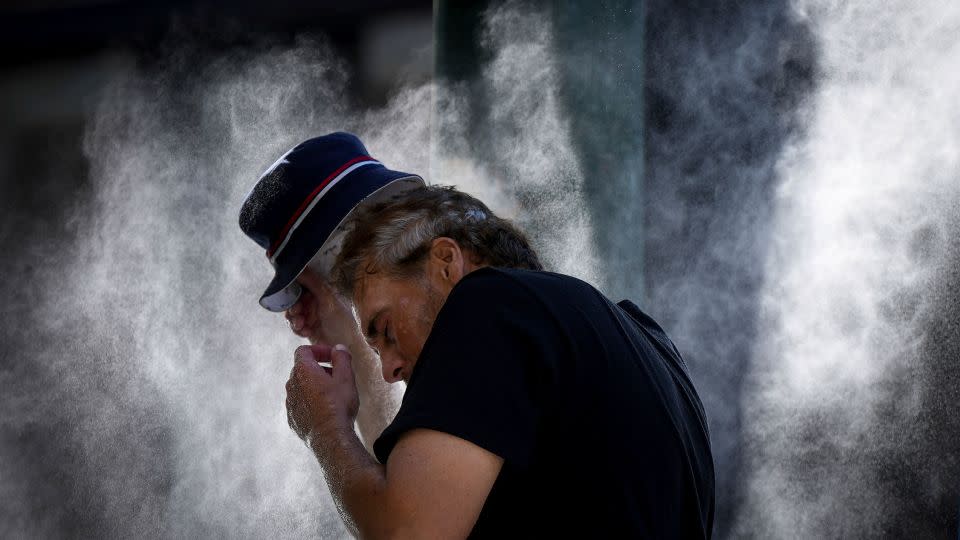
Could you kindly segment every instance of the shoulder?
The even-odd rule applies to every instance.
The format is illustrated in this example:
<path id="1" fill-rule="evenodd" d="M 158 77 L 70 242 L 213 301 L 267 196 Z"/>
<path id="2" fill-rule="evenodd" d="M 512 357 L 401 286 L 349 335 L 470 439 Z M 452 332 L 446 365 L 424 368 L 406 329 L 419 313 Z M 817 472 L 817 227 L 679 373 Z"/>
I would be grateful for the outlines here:
<path id="1" fill-rule="evenodd" d="M 536 307 L 533 297 L 526 287 L 511 276 L 509 272 L 499 268 L 485 267 L 466 274 L 451 290 L 438 313 L 435 326 L 468 322 L 474 325 L 481 321 L 493 321 L 502 320 L 505 313 L 522 311 L 527 313 Z"/>
<path id="2" fill-rule="evenodd" d="M 468 326 L 473 329 L 516 327 L 519 333 L 558 331 L 585 310 L 593 312 L 592 306 L 598 305 L 599 293 L 590 285 L 576 278 L 550 272 L 491 267 L 483 267 L 464 276 L 451 291 L 438 314 L 435 325 L 438 330 L 447 330 L 448 326 Z"/>
<path id="3" fill-rule="evenodd" d="M 456 302 L 466 300 L 479 301 L 483 304 L 494 304 L 520 295 L 529 294 L 529 287 L 519 278 L 514 270 L 495 267 L 482 267 L 467 274 L 453 287 L 447 302 Z"/>
<path id="4" fill-rule="evenodd" d="M 508 295 L 517 294 L 528 297 L 541 297 L 559 292 L 570 292 L 577 289 L 594 290 L 592 286 L 574 277 L 551 272 L 495 267 L 483 267 L 465 275 L 452 291 L 450 295 L 466 296 L 473 295 L 490 296 L 497 298 Z"/>
<path id="5" fill-rule="evenodd" d="M 510 286 L 518 283 L 517 275 L 523 272 L 533 272 L 531 271 L 522 271 L 513 269 L 489 266 L 485 266 L 477 269 L 465 275 L 456 286 L 458 288 L 472 288 L 496 286 L 501 286 L 505 285 Z"/>
<path id="6" fill-rule="evenodd" d="M 452 308 L 469 305 L 476 315 L 483 311 L 492 312 L 501 312 L 505 311 L 530 313 L 544 310 L 558 300 L 568 296 L 581 284 L 589 288 L 589 285 L 571 277 L 548 272 L 495 267 L 482 267 L 464 276 L 451 291 L 446 302 Z"/>
<path id="7" fill-rule="evenodd" d="M 502 332 L 509 328 L 529 331 L 535 327 L 542 327 L 543 323 L 533 324 L 551 318 L 550 302 L 545 300 L 536 281 L 540 272 L 493 267 L 483 267 L 467 274 L 454 286 L 445 300 L 435 320 L 431 337 L 435 334 L 449 336 L 467 332 L 478 334 L 495 331 Z"/>

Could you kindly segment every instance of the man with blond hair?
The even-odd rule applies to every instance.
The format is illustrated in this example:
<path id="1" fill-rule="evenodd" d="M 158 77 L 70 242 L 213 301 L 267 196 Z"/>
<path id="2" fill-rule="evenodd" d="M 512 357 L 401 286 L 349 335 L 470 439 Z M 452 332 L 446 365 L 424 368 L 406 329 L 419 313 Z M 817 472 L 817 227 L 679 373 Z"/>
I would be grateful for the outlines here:
<path id="1" fill-rule="evenodd" d="M 373 538 L 558 537 L 710 538 L 714 512 L 714 474 L 705 414 L 681 357 L 662 329 L 629 300 L 615 304 L 583 280 L 545 271 L 525 235 L 473 197 L 449 187 L 427 186 L 419 176 L 391 170 L 369 156 L 361 142 L 351 134 L 336 133 L 302 142 L 267 169 L 243 204 L 240 228 L 265 249 L 277 273 L 259 302 L 268 309 L 286 312 L 292 330 L 313 344 L 298 348 L 287 388 L 288 423 L 315 453 L 344 522 L 354 535 Z M 406 388 L 398 411 L 386 386 L 402 381 Z"/>

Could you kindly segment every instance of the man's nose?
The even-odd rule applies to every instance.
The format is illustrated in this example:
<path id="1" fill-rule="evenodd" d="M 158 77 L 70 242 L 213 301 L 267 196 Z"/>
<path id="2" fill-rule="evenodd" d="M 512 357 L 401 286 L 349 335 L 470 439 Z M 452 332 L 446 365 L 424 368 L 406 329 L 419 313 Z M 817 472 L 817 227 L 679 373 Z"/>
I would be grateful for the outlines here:
<path id="1" fill-rule="evenodd" d="M 381 355 L 382 374 L 385 381 L 391 384 L 402 380 L 402 373 L 403 361 L 397 354 Z"/>

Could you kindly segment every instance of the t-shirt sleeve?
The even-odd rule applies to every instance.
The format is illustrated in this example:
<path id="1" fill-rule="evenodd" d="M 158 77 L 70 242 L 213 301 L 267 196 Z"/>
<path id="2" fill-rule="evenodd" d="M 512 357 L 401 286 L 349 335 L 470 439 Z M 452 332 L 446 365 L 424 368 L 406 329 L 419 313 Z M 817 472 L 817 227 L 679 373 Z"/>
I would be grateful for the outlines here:
<path id="1" fill-rule="evenodd" d="M 556 359 L 551 351 L 553 324 L 545 309 L 527 289 L 507 274 L 491 269 L 480 269 L 464 277 L 451 292 L 439 313 L 409 381 L 400 410 L 394 420 L 376 441 L 374 447 L 377 458 L 384 463 L 402 434 L 418 427 L 444 432 L 469 441 L 501 457 L 515 466 L 522 468 L 528 465 L 536 440 L 538 427 L 551 402 L 556 378 Z"/>

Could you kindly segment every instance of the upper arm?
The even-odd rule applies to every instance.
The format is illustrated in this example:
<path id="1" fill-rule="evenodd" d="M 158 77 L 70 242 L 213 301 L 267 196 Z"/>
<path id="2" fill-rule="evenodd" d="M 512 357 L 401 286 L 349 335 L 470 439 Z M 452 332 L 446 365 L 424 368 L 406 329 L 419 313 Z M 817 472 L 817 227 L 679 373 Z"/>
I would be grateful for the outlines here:
<path id="1" fill-rule="evenodd" d="M 405 433 L 399 440 L 390 455 L 386 467 L 387 489 L 387 520 L 396 525 L 392 528 L 399 537 L 466 538 L 472 529 L 503 464 L 502 458 L 475 444 L 447 433 L 426 429 L 415 429 Z"/>

